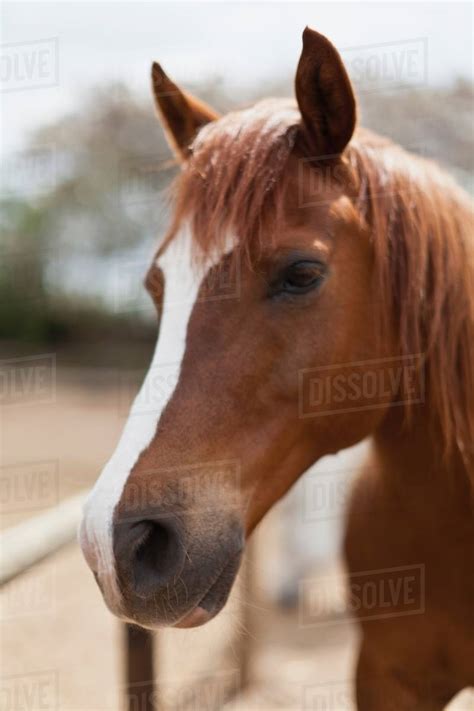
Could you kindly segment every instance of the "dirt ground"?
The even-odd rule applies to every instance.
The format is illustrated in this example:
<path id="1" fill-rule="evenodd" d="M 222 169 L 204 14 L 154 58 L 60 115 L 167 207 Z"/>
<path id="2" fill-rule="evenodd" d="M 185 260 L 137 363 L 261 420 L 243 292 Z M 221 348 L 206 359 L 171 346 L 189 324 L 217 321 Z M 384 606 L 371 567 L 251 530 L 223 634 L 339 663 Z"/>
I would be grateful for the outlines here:
<path id="1" fill-rule="evenodd" d="M 273 555 L 275 544 L 275 519 L 270 517 L 259 530 L 252 561 L 254 590 L 251 596 L 243 595 L 243 583 L 237 586 L 225 611 L 208 626 L 195 630 L 163 631 L 157 638 L 157 673 L 164 708 L 204 711 L 222 707 L 232 711 L 314 710 L 345 711 L 353 708 L 351 682 L 357 639 L 352 622 L 338 616 L 321 620 L 315 625 L 302 625 L 295 610 L 282 611 L 268 598 L 259 559 L 264 549 L 266 558 Z M 71 544 L 6 586 L 1 593 L 0 622 L 0 710 L 9 711 L 114 711 L 123 708 L 123 627 L 108 613 L 75 543 Z M 113 449 L 123 425 L 133 388 L 113 371 L 69 371 L 58 374 L 54 396 L 41 402 L 23 402 L 4 406 L 0 413 L 1 491 L 1 524 L 4 529 L 57 503 L 61 499 L 91 484 Z M 243 697 L 224 703 L 229 680 L 239 674 L 237 659 L 243 632 L 248 632 L 251 682 Z M 466 692 L 450 709 L 474 710 L 474 697 Z M 197 697 L 188 692 L 196 681 L 207 679 Z M 140 710 L 138 693 L 136 711 Z"/>

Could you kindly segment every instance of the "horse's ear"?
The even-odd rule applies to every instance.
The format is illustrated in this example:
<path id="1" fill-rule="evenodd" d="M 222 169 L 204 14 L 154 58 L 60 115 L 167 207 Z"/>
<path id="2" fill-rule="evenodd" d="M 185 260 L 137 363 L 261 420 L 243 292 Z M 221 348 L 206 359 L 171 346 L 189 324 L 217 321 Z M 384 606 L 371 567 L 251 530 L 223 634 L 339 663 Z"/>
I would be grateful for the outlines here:
<path id="1" fill-rule="evenodd" d="M 356 102 L 350 81 L 339 53 L 326 37 L 307 27 L 303 33 L 303 47 L 297 70 L 295 81 L 296 96 L 303 122 L 303 129 L 312 151 L 321 156 L 331 156 L 342 152 L 351 139 L 356 124 Z"/>
<path id="2" fill-rule="evenodd" d="M 158 63 L 154 62 L 152 66 L 152 87 L 155 104 L 169 142 L 172 148 L 181 160 L 185 160 L 189 154 L 189 147 L 197 132 L 202 126 L 219 117 L 217 113 L 204 103 L 178 88 L 168 77 Z"/>

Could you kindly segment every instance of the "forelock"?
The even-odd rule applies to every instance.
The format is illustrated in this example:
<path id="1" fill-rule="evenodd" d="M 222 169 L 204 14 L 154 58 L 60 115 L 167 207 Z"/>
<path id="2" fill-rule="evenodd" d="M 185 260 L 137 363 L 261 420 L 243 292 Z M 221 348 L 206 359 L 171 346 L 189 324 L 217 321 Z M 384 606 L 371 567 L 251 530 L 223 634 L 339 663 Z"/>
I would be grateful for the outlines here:
<path id="1" fill-rule="evenodd" d="M 270 220 L 277 220 L 281 205 L 280 196 L 285 166 L 294 147 L 299 126 L 300 116 L 295 104 L 286 100 L 273 99 L 260 102 L 248 109 L 232 112 L 202 128 L 191 147 L 191 155 L 176 184 L 176 201 L 175 216 L 171 231 L 173 235 L 183 220 L 189 220 L 193 239 L 199 251 L 205 255 L 226 245 L 231 234 L 235 243 L 245 248 L 258 244 L 262 237 L 262 231 Z"/>

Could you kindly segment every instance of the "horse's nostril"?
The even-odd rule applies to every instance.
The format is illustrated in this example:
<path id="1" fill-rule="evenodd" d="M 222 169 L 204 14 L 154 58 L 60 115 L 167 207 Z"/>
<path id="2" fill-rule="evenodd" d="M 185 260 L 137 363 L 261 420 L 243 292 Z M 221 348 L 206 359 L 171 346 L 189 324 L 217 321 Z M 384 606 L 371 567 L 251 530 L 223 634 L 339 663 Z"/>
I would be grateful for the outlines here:
<path id="1" fill-rule="evenodd" d="M 168 577 L 167 573 L 173 568 L 174 558 L 176 554 L 176 548 L 173 533 L 165 526 L 158 522 L 146 521 L 147 531 L 135 552 L 134 559 L 134 569 L 136 578 L 143 574 L 148 575 L 153 572 L 157 579 L 160 574 Z"/>
<path id="2" fill-rule="evenodd" d="M 157 593 L 160 589 L 170 584 L 181 572 L 184 562 L 184 549 L 179 525 L 173 517 L 161 516 L 132 523 L 118 522 L 115 527 L 114 536 L 114 550 L 119 576 L 132 590 L 135 595 L 146 598 Z"/>
<path id="3" fill-rule="evenodd" d="M 147 529 L 142 539 L 138 544 L 135 555 L 136 560 L 148 564 L 152 567 L 157 560 L 166 555 L 167 550 L 169 550 L 170 536 L 168 529 L 159 523 L 145 522 Z"/>

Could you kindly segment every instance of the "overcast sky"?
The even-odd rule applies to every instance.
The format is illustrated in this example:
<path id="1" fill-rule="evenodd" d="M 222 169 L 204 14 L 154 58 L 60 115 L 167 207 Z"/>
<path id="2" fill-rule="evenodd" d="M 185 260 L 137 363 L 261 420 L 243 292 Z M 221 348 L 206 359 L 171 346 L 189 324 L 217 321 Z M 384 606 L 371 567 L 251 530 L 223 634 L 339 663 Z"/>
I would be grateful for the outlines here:
<path id="1" fill-rule="evenodd" d="M 183 82 L 220 74 L 231 84 L 257 84 L 263 87 L 268 79 L 293 74 L 300 50 L 302 29 L 307 24 L 329 36 L 350 60 L 359 55 L 358 48 L 376 47 L 360 51 L 379 63 L 378 71 L 391 73 L 398 61 L 402 80 L 435 84 L 448 82 L 457 76 L 472 77 L 472 6 L 468 3 L 354 3 L 325 2 L 297 3 L 186 3 L 148 2 L 3 3 L 0 11 L 2 51 L 0 66 L 3 148 L 9 151 L 19 148 L 31 129 L 73 107 L 87 87 L 94 83 L 123 79 L 140 92 L 148 91 L 149 66 L 152 59 L 157 58 L 172 76 Z"/>

